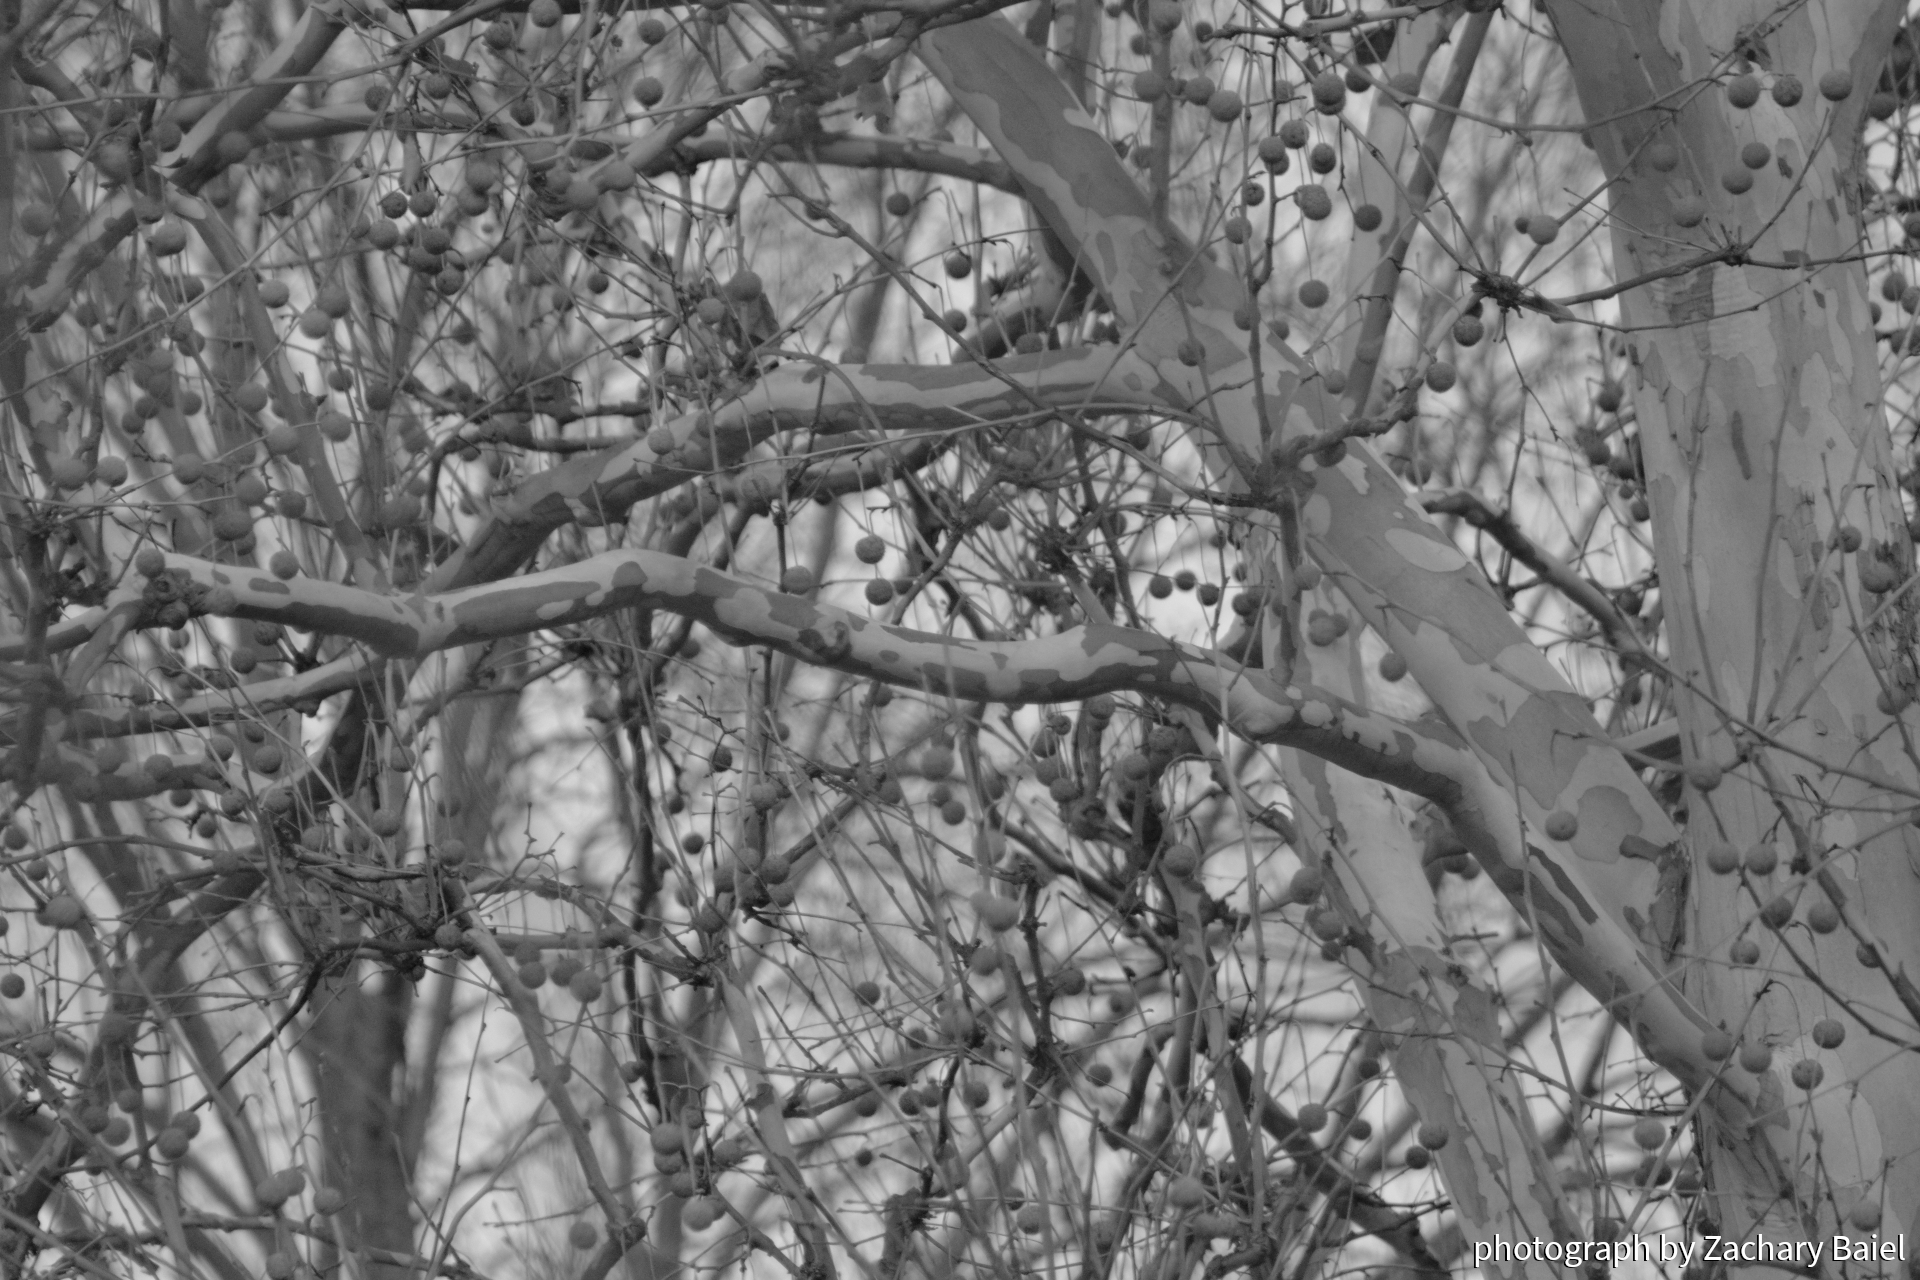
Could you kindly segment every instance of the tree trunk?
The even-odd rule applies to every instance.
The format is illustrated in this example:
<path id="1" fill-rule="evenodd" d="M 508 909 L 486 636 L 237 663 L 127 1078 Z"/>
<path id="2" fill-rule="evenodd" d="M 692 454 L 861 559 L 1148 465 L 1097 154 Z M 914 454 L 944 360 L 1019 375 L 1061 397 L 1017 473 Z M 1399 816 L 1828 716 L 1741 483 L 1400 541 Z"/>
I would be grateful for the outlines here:
<path id="1" fill-rule="evenodd" d="M 411 1175 L 402 1153 L 403 1126 L 398 1103 L 404 1091 L 406 1025 L 412 1002 L 410 984 L 389 968 L 370 975 L 357 973 L 323 983 L 315 997 L 316 1011 L 306 1041 L 316 1080 L 328 1182 L 346 1192 L 349 1205 L 341 1220 L 348 1226 L 347 1252 L 373 1247 L 407 1255 L 413 1253 Z M 373 1280 L 397 1280 L 412 1273 L 408 1268 L 368 1262 L 366 1273 Z"/>
<path id="2" fill-rule="evenodd" d="M 1906 708 L 1914 687 L 1912 602 L 1871 588 L 1910 577 L 1912 558 L 1886 422 L 1863 264 L 1859 140 L 1864 107 L 1905 6 L 1891 0 L 1779 10 L 1759 3 L 1548 5 L 1569 58 L 1607 179 L 1616 277 L 1629 287 L 1621 299 L 1685 760 L 1690 768 L 1686 823 L 1697 870 L 1688 915 L 1686 988 L 1699 1007 L 1749 1045 L 1772 1047 L 1759 1144 L 1704 1112 L 1709 1179 L 1723 1231 L 1830 1237 L 1837 1222 L 1911 1231 L 1920 1199 L 1920 1060 L 1889 1052 L 1885 1037 L 1911 1043 L 1920 1015 L 1908 977 L 1920 963 L 1919 835 L 1905 822 L 1918 778 Z M 1708 874 L 1700 856 L 1721 843 L 1777 845 L 1782 869 L 1769 876 Z M 1744 110 L 1719 83 L 1738 73 L 1729 49 L 1748 58 L 1764 92 Z M 1793 922 L 1775 931 L 1755 917 L 1777 895 L 1793 905 Z M 1813 1024 L 1831 1017 L 1847 1032 L 1837 1051 L 1814 1043 Z M 1835 68 L 1851 73 L 1852 95 L 1831 102 L 1818 87 Z M 1808 1093 L 1788 1076 L 1801 1059 L 1820 1064 L 1825 1082 Z M 1759 942 L 1758 964 L 1728 963 L 1737 938 Z M 1752 174 L 1751 191 L 1732 195 L 1726 176 Z"/>

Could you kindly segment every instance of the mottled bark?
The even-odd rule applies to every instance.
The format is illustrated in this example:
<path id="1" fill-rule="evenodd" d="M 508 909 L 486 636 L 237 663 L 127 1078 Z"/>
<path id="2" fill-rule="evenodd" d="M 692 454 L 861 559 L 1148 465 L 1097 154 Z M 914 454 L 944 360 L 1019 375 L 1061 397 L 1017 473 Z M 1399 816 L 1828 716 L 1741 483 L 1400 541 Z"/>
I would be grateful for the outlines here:
<path id="1" fill-rule="evenodd" d="M 1616 277 L 1632 284 L 1619 299 L 1638 376 L 1634 390 L 1686 761 L 1707 770 L 1688 802 L 1688 835 L 1696 856 L 1718 842 L 1779 845 L 1783 869 L 1769 877 L 1695 875 L 1688 922 L 1686 988 L 1715 1021 L 1775 1050 L 1763 1144 L 1723 1121 L 1708 1124 L 1706 1151 L 1723 1227 L 1825 1236 L 1864 1199 L 1885 1209 L 1884 1231 L 1913 1230 L 1920 1197 L 1920 1061 L 1889 1053 L 1869 1024 L 1911 1043 L 1920 1011 L 1893 984 L 1920 967 L 1919 835 L 1905 821 L 1919 776 L 1905 710 L 1914 688 L 1912 606 L 1868 585 L 1913 571 L 1885 416 L 1860 247 L 1858 140 L 1864 107 L 1905 6 L 1890 1 L 1794 7 L 1698 2 L 1550 4 L 1578 89 L 1607 178 Z M 1792 74 L 1804 90 L 1796 106 L 1780 106 L 1770 91 L 1744 111 L 1721 88 L 1737 47 L 1768 91 Z M 1723 179 L 1754 141 L 1771 151 L 1746 194 L 1732 195 Z M 1775 933 L 1755 920 L 1758 906 L 1779 894 L 1795 903 L 1794 923 Z M 1804 1058 L 1822 1065 L 1825 1083 L 1809 1095 L 1786 1080 L 1788 1065 Z M 1824 935 L 1806 928 L 1808 908 L 1825 899 L 1841 909 L 1844 926 Z M 1810 1028 L 1830 1016 L 1849 1031 L 1838 1050 L 1817 1048 Z M 1853 94 L 1833 103 L 1815 88 L 1835 68 L 1850 72 Z M 1758 965 L 1728 964 L 1729 944 L 1743 935 L 1761 943 Z M 1703 200 L 1705 220 L 1683 227 L 1675 202 Z M 1864 540 L 1851 554 L 1841 540 L 1850 525 Z"/>
<path id="2" fill-rule="evenodd" d="M 1413 826 L 1409 796 L 1303 753 L 1287 751 L 1281 758 L 1303 861 L 1331 870 L 1333 901 L 1368 943 L 1347 952 L 1372 1022 L 1389 1046 L 1395 1079 L 1419 1120 L 1451 1134 L 1435 1157 L 1465 1241 L 1568 1238 L 1577 1234 L 1550 1158 L 1540 1141 L 1500 1027 L 1498 996 L 1452 955 Z M 1355 338 L 1337 347 L 1339 362 L 1353 368 L 1352 400 L 1364 405 L 1379 363 L 1412 229 L 1432 197 L 1452 118 L 1439 114 L 1425 137 L 1415 137 L 1406 111 L 1383 89 L 1373 95 L 1358 184 L 1361 194 L 1385 207 L 1386 219 L 1378 236 L 1357 235 L 1345 267 L 1346 293 L 1366 297 L 1366 315 Z M 1344 627 L 1336 636 L 1310 623 L 1314 615 L 1345 617 L 1346 601 L 1323 585 L 1302 594 L 1290 622 L 1295 628 L 1291 670 L 1366 705 L 1425 709 L 1418 689 L 1391 686 L 1365 663 L 1359 627 Z M 1435 9 L 1399 31 L 1389 55 L 1374 71 L 1387 83 L 1425 82 L 1430 61 L 1455 24 L 1453 12 Z M 1467 26 L 1468 41 L 1452 49 L 1443 99 L 1458 102 L 1487 25 L 1483 16 Z M 1544 1261 L 1485 1264 L 1488 1275 L 1549 1280 L 1559 1269 Z M 1267 641 L 1269 667 L 1284 660 L 1276 637 Z"/>
<path id="3" fill-rule="evenodd" d="M 1661 922 L 1672 915 L 1671 877 L 1662 869 L 1679 834 L 1656 800 L 1610 744 L 1582 698 L 1522 630 L 1482 572 L 1443 535 L 1370 450 L 1356 442 L 1335 466 L 1309 466 L 1301 447 L 1341 435 L 1340 413 L 1295 352 L 1263 329 L 1250 342 L 1232 321 L 1247 288 L 1159 223 L 1101 135 L 1058 82 L 1032 73 L 1019 40 L 1004 24 L 982 21 L 938 32 L 922 41 L 924 57 L 1011 165 L 1050 224 L 1073 246 L 1133 331 L 1134 350 L 1160 377 L 1152 392 L 1212 420 L 1240 483 L 1270 496 L 1286 485 L 1297 489 L 1307 550 L 1361 614 L 1408 663 L 1412 674 L 1472 748 L 1489 781 L 1455 816 L 1468 819 L 1495 881 L 1538 926 L 1557 960 L 1626 1020 L 1654 1059 L 1694 1087 L 1717 1081 L 1711 1101 L 1744 1126 L 1763 1102 L 1758 1080 L 1707 1058 L 1700 1046 L 1707 1022 L 1671 981 Z M 1548 838 L 1544 820 L 1564 804 L 1579 820 L 1573 835 Z"/>

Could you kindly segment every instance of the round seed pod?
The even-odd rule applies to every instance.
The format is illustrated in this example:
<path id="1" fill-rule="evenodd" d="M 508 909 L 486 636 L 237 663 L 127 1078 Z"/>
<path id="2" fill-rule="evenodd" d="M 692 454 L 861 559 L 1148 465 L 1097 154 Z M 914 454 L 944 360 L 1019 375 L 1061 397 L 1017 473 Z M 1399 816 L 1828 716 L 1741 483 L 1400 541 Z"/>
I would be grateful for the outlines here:
<path id="1" fill-rule="evenodd" d="M 1732 1036 L 1723 1029 L 1713 1028 L 1702 1034 L 1700 1045 L 1702 1055 L 1712 1061 L 1723 1061 L 1732 1056 L 1735 1047 Z"/>
<path id="2" fill-rule="evenodd" d="M 254 1187 L 255 1201 L 265 1209 L 275 1210 L 302 1192 L 305 1186 L 305 1174 L 301 1169 L 291 1168 L 271 1174 Z"/>
<path id="3" fill-rule="evenodd" d="M 1311 221 L 1320 221 L 1330 216 L 1333 207 L 1331 197 L 1325 188 L 1319 184 L 1307 183 L 1297 188 L 1294 194 L 1295 201 L 1304 217 Z"/>
<path id="4" fill-rule="evenodd" d="M 1759 99 L 1761 88 L 1758 77 L 1751 74 L 1735 76 L 1727 82 L 1726 94 L 1729 104 L 1737 109 L 1748 109 L 1755 105 Z"/>
<path id="5" fill-rule="evenodd" d="M 743 269 L 734 274 L 725 285 L 724 291 L 729 299 L 741 304 L 748 304 L 758 300 L 764 293 L 764 284 L 758 274 L 751 270 Z"/>
<path id="6" fill-rule="evenodd" d="M 1683 228 L 1691 228 L 1700 224 L 1704 219 L 1707 209 L 1704 199 L 1695 194 L 1687 193 L 1673 198 L 1670 204 L 1670 215 L 1675 224 Z"/>
<path id="7" fill-rule="evenodd" d="M 1436 360 L 1428 367 L 1425 377 L 1426 387 L 1437 393 L 1443 393 L 1451 389 L 1457 381 L 1457 373 L 1454 366 L 1450 362 Z"/>
<path id="8" fill-rule="evenodd" d="M 1846 1032 L 1844 1024 L 1832 1018 L 1824 1018 L 1815 1022 L 1810 1031 L 1811 1037 L 1816 1045 L 1824 1049 L 1835 1049 L 1845 1040 Z"/>
<path id="9" fill-rule="evenodd" d="M 1776 76 L 1770 91 L 1772 97 L 1776 104 L 1784 108 L 1790 108 L 1796 105 L 1802 100 L 1804 93 L 1802 82 L 1796 76 L 1789 74 L 1781 74 Z"/>
<path id="10" fill-rule="evenodd" d="M 1851 96 L 1854 86 L 1853 78 L 1849 69 L 1837 68 L 1822 74 L 1818 82 L 1819 91 L 1826 100 L 1836 102 L 1844 100 Z"/>
<path id="11" fill-rule="evenodd" d="M 1740 851 L 1730 843 L 1722 841 L 1710 846 L 1706 854 L 1706 862 L 1710 871 L 1722 875 L 1731 874 L 1739 868 L 1741 861 Z"/>
<path id="12" fill-rule="evenodd" d="M 1205 100 L 1207 111 L 1211 118 L 1221 123 L 1230 123 L 1240 119 L 1245 109 L 1244 101 L 1238 93 L 1229 89 L 1218 89 Z"/>
<path id="13" fill-rule="evenodd" d="M 1209 1198 L 1204 1185 L 1199 1179 L 1189 1176 L 1181 1176 L 1168 1184 L 1167 1199 L 1170 1206 L 1181 1212 L 1190 1212 L 1206 1204 Z"/>
<path id="14" fill-rule="evenodd" d="M 1636 1146 L 1647 1151 L 1657 1150 L 1665 1144 L 1668 1134 L 1667 1126 L 1654 1117 L 1642 1117 L 1633 1126 L 1632 1135 Z"/>
<path id="15" fill-rule="evenodd" d="M 1343 77 L 1336 72 L 1329 70 L 1322 72 L 1311 81 L 1310 92 L 1316 108 L 1321 114 L 1330 115 L 1338 114 L 1344 107 L 1348 91 Z"/>
<path id="16" fill-rule="evenodd" d="M 1311 309 L 1316 309 L 1326 304 L 1330 299 L 1330 288 L 1322 281 L 1316 279 L 1303 282 L 1299 287 L 1297 296 L 1302 306 Z"/>
<path id="17" fill-rule="evenodd" d="M 58 488 L 65 490 L 77 489 L 86 484 L 92 475 L 92 468 L 84 459 L 68 456 L 59 456 L 50 459 L 48 471 L 49 480 Z"/>
<path id="18" fill-rule="evenodd" d="M 156 257 L 174 256 L 184 251 L 188 243 L 187 232 L 181 224 L 171 219 L 167 219 L 156 225 L 149 234 L 149 248 Z"/>
<path id="19" fill-rule="evenodd" d="M 1367 203 L 1356 207 L 1353 211 L 1353 218 L 1356 229 L 1364 233 L 1370 233 L 1378 229 L 1383 221 L 1383 213 L 1377 206 Z"/>
<path id="20" fill-rule="evenodd" d="M 1002 898 L 988 890 L 982 889 L 971 895 L 970 902 L 981 921 L 989 930 L 997 933 L 1006 932 L 1019 923 L 1020 905 L 1012 900 Z"/>
<path id="21" fill-rule="evenodd" d="M 228 165 L 236 165 L 245 161 L 253 151 L 253 141 L 244 131 L 230 130 L 218 136 L 215 145 L 215 154 L 222 163 Z"/>
<path id="22" fill-rule="evenodd" d="M 79 900 L 71 895 L 62 893 L 52 896 L 39 913 L 46 924 L 56 929 L 67 930 L 77 929 L 86 918 L 85 910 Z"/>
<path id="23" fill-rule="evenodd" d="M 1533 214 L 1528 217 L 1526 233 L 1537 245 L 1544 246 L 1554 243 L 1560 231 L 1560 222 L 1544 214 Z"/>
<path id="24" fill-rule="evenodd" d="M 1665 173 L 1673 171 L 1679 165 L 1680 155 L 1676 145 L 1662 139 L 1650 145 L 1644 154 L 1648 166 L 1657 172 Z"/>
<path id="25" fill-rule="evenodd" d="M 1753 173 L 1743 168 L 1725 170 L 1721 176 L 1721 186 L 1731 195 L 1743 195 L 1750 191 L 1754 184 Z"/>
<path id="26" fill-rule="evenodd" d="M 1552 839 L 1562 841 L 1572 839 L 1579 830 L 1578 818 L 1573 813 L 1562 810 L 1548 814 L 1543 824 L 1544 831 Z"/>
<path id="27" fill-rule="evenodd" d="M 1198 852 L 1190 845 L 1182 843 L 1173 845 L 1163 852 L 1160 859 L 1162 872 L 1173 879 L 1184 880 L 1192 876 L 1201 864 Z"/>

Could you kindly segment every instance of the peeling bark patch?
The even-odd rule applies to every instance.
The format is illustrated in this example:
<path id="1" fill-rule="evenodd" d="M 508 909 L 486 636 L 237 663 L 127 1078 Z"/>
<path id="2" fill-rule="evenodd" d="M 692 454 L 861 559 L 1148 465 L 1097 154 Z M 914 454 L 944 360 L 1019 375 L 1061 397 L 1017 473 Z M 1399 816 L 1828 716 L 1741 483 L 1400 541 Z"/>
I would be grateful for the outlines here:
<path id="1" fill-rule="evenodd" d="M 1466 557 L 1452 544 L 1438 537 L 1429 526 L 1419 528 L 1400 528 L 1388 530 L 1383 538 L 1391 548 L 1415 567 L 1434 573 L 1455 573 L 1469 566 Z"/>
<path id="2" fill-rule="evenodd" d="M 1601 917 L 1596 909 L 1558 861 L 1548 856 L 1536 846 L 1529 845 L 1530 865 L 1536 876 L 1543 875 L 1551 882 L 1569 905 L 1578 912 L 1587 925 L 1596 924 Z M 1562 920 L 1571 923 L 1556 900 L 1556 910 Z"/>
<path id="3" fill-rule="evenodd" d="M 1550 706 L 1545 696 L 1535 696 L 1510 712 L 1504 725 L 1482 717 L 1468 726 L 1468 734 L 1489 758 L 1506 760 L 1516 783 L 1541 810 L 1551 809 L 1572 779 L 1586 751 L 1585 745 L 1561 732 L 1562 717 Z"/>
<path id="4" fill-rule="evenodd" d="M 1743 416 L 1736 410 L 1730 414 L 1729 421 L 1730 443 L 1745 480 L 1751 481 L 1755 475 L 1748 452 L 1745 437 Z"/>
<path id="5" fill-rule="evenodd" d="M 1629 797 L 1616 787 L 1602 784 L 1587 787 L 1579 798 L 1575 811 L 1581 832 L 1592 834 L 1591 848 L 1617 848 L 1623 838 L 1641 834 L 1643 824 Z"/>

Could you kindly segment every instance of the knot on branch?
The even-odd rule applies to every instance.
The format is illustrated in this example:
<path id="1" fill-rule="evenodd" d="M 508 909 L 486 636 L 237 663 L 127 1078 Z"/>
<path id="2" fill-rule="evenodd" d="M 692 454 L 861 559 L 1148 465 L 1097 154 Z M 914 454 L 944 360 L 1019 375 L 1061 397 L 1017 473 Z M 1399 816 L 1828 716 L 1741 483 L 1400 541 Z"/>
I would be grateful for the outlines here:
<path id="1" fill-rule="evenodd" d="M 142 625 L 157 625 L 173 628 L 183 626 L 194 617 L 204 615 L 229 616 L 239 605 L 235 593 L 223 586 L 210 586 L 196 580 L 186 570 L 164 569 L 148 576 L 143 592 Z"/>
<path id="2" fill-rule="evenodd" d="M 851 652 L 852 645 L 851 632 L 844 621 L 833 620 L 825 631 L 810 627 L 799 631 L 797 642 L 823 663 L 830 663 L 842 660 Z"/>
<path id="3" fill-rule="evenodd" d="M 1513 277 L 1493 272 L 1474 272 L 1474 292 L 1490 300 L 1503 311 L 1537 311 L 1557 321 L 1574 318 L 1567 308 L 1547 298 L 1535 290 L 1526 287 Z"/>

